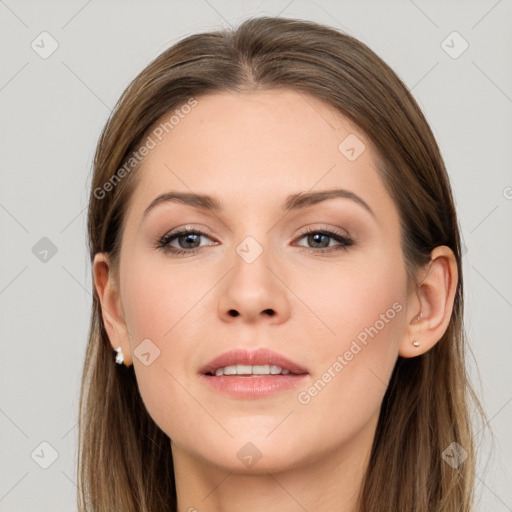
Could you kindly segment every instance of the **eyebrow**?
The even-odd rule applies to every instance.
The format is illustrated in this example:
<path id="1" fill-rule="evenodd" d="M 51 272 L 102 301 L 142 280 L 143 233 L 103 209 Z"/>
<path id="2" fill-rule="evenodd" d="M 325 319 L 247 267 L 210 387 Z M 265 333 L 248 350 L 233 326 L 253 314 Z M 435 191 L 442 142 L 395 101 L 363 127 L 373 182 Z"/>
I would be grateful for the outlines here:
<path id="1" fill-rule="evenodd" d="M 289 195 L 286 200 L 283 206 L 283 211 L 287 212 L 300 209 L 334 198 L 342 198 L 352 200 L 364 208 L 375 218 L 375 213 L 363 199 L 353 192 L 343 189 L 334 189 L 325 191 L 309 192 L 305 192 Z M 154 208 L 161 203 L 176 202 L 209 211 L 218 212 L 222 210 L 223 206 L 220 200 L 212 196 L 203 194 L 176 192 L 173 191 L 161 194 L 152 201 L 143 213 L 143 218 Z"/>

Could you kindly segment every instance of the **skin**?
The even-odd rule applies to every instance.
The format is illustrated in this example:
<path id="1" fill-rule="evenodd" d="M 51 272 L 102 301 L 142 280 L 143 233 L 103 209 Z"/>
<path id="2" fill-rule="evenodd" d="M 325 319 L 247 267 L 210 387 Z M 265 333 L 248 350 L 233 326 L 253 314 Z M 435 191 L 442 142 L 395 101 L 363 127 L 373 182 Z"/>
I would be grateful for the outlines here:
<path id="1" fill-rule="evenodd" d="M 322 101 L 290 90 L 252 93 L 221 93 L 198 97 L 198 104 L 144 159 L 124 225 L 118 273 L 108 274 L 108 254 L 96 254 L 93 267 L 95 286 L 101 301 L 104 322 L 113 348 L 122 347 L 126 364 L 133 364 L 142 397 L 150 415 L 172 440 L 179 511 L 261 511 L 353 511 L 375 433 L 379 410 L 397 356 L 413 357 L 429 350 L 441 337 L 449 324 L 457 280 L 456 261 L 449 247 L 435 248 L 430 264 L 418 272 L 419 286 L 408 290 L 403 256 L 400 247 L 399 215 L 376 170 L 374 148 L 363 132 Z M 268 347 L 305 366 L 309 373 L 304 386 L 259 399 L 234 399 L 213 390 L 198 377 L 198 369 L 214 357 L 234 347 Z M 307 404 L 300 403 L 297 395 L 318 381 L 366 327 L 373 326 L 396 302 L 403 307 Z M 361 197 L 373 210 L 374 216 L 352 199 L 335 198 L 284 215 L 281 209 L 288 194 L 343 188 Z M 179 203 L 161 203 L 141 221 L 143 212 L 155 197 L 170 190 L 215 195 L 225 208 L 215 213 Z M 156 242 L 174 228 L 187 227 L 204 231 L 199 252 L 181 256 L 155 248 Z M 333 250 L 340 243 L 332 238 L 323 239 L 330 253 L 302 233 L 307 229 L 339 231 L 355 241 L 345 250 Z M 355 134 L 367 148 L 352 162 L 337 147 L 348 134 Z M 252 236 L 264 250 L 250 265 L 235 250 L 247 236 Z M 147 338 L 160 350 L 160 355 L 146 367 L 133 352 Z M 236 455 L 249 441 L 262 455 L 252 467 L 244 465 Z M 175 238 L 171 246 L 187 250 L 187 245 Z"/>

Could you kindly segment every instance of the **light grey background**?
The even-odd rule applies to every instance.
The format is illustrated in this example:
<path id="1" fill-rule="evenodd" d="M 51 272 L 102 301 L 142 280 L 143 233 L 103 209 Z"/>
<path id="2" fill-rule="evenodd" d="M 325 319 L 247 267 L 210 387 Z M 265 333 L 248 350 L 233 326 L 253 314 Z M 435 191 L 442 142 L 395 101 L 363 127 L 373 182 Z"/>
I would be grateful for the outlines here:
<path id="1" fill-rule="evenodd" d="M 510 365 L 512 358 L 512 164 L 512 0 L 446 1 L 250 1 L 192 0 L 187 2 L 78 0 L 39 2 L 0 0 L 0 86 L 2 153 L 0 200 L 1 251 L 0 280 L 1 319 L 0 374 L 0 511 L 37 511 L 76 510 L 76 459 L 78 395 L 90 312 L 92 284 L 86 246 L 85 216 L 92 159 L 98 136 L 116 100 L 132 78 L 155 56 L 187 34 L 238 24 L 248 16 L 263 14 L 309 19 L 337 27 L 365 42 L 397 72 L 418 99 L 441 147 L 452 182 L 467 252 L 464 257 L 467 310 L 466 319 L 475 360 L 480 372 L 480 384 L 473 360 L 468 361 L 497 440 L 486 470 L 483 466 L 490 450 L 484 438 L 478 478 L 478 511 L 512 512 L 512 383 Z M 57 253 L 35 255 L 43 249 L 35 245 L 45 236 L 56 246 Z M 57 50 L 44 60 L 31 46 L 33 40 L 39 52 L 50 50 L 51 40 L 42 33 L 46 30 L 58 44 Z M 59 455 L 46 470 L 39 465 L 52 462 L 52 448 L 40 443 L 47 442 Z M 455 59 L 465 42 L 452 32 L 457 31 L 470 47 Z"/>

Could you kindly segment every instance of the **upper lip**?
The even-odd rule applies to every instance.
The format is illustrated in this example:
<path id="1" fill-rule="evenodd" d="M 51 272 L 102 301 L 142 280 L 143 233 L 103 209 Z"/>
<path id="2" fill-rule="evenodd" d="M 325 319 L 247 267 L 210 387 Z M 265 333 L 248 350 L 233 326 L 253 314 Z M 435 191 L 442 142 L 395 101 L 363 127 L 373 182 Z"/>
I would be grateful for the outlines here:
<path id="1" fill-rule="evenodd" d="M 303 374 L 308 373 L 306 369 L 282 355 L 266 348 L 261 348 L 250 351 L 246 349 L 238 348 L 223 353 L 212 360 L 202 367 L 199 371 L 203 374 L 214 373 L 219 368 L 239 364 L 255 366 L 256 365 L 275 365 L 288 370 L 294 374 Z"/>

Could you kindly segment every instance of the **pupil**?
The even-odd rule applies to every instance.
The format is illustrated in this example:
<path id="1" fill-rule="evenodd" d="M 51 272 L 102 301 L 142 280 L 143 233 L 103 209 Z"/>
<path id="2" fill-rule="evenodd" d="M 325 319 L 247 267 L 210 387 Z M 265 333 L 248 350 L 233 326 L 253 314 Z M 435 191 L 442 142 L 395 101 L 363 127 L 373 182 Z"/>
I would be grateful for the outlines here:
<path id="1" fill-rule="evenodd" d="M 199 236 L 198 234 L 194 234 L 190 233 L 185 235 L 184 234 L 181 238 L 180 236 L 180 244 L 183 239 L 185 239 L 185 244 L 190 243 L 188 242 L 193 243 L 193 241 L 190 241 L 190 238 L 196 237 L 197 238 L 196 243 L 199 238 Z"/>
<path id="2" fill-rule="evenodd" d="M 309 243 L 312 243 L 314 244 L 319 242 L 319 237 L 323 237 L 325 239 L 323 240 L 330 238 L 326 235 L 322 234 L 315 234 L 309 236 Z M 328 241 L 327 239 L 327 244 L 320 244 L 321 247 L 325 247 L 328 246 Z"/>

